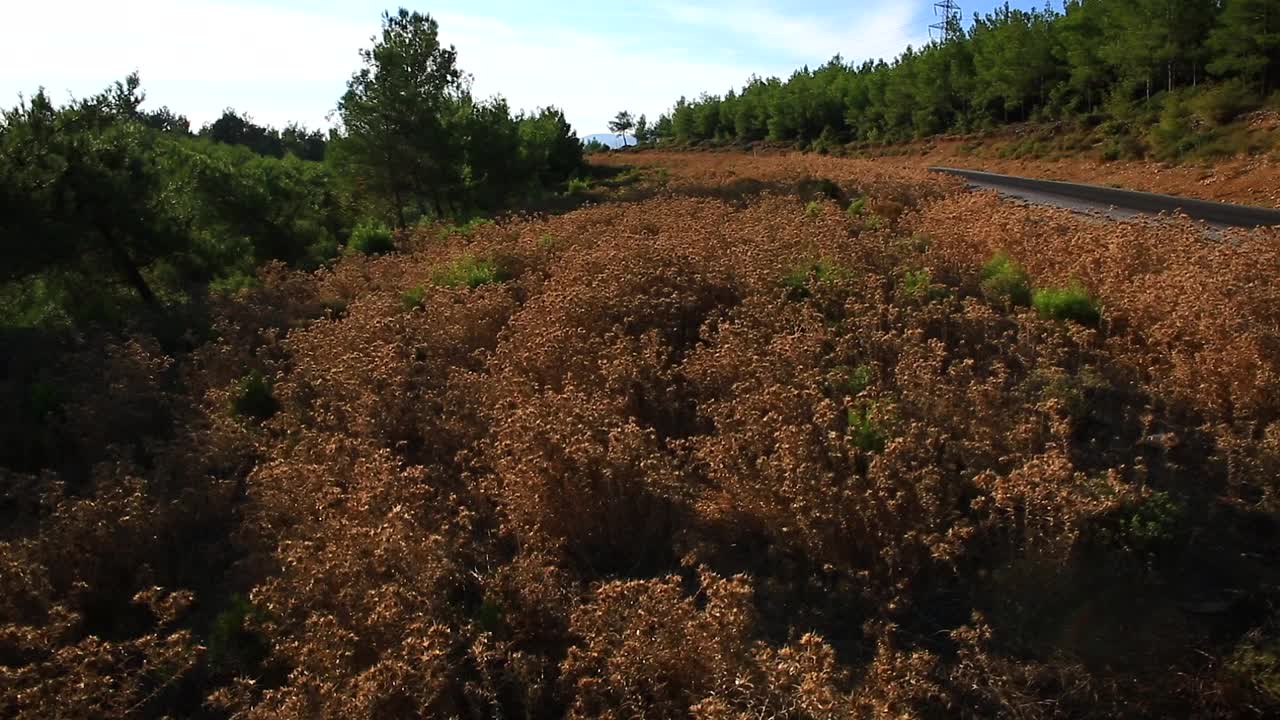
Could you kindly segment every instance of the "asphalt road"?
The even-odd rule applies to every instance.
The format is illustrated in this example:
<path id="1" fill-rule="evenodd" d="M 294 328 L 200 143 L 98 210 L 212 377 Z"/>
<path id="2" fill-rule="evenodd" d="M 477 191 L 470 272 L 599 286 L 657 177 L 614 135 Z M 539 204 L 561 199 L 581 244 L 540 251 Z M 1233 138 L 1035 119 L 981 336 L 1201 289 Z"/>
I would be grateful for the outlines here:
<path id="1" fill-rule="evenodd" d="M 955 175 L 966 179 L 971 186 L 996 190 L 1002 194 L 1032 203 L 1052 205 L 1080 212 L 1099 213 L 1116 218 L 1126 219 L 1145 216 L 1180 213 L 1218 227 L 1241 227 L 1280 226 L 1280 209 L 1231 204 L 1176 196 L 1120 189 L 1103 186 L 1034 179 L 946 167 L 930 167 L 931 171 Z"/>

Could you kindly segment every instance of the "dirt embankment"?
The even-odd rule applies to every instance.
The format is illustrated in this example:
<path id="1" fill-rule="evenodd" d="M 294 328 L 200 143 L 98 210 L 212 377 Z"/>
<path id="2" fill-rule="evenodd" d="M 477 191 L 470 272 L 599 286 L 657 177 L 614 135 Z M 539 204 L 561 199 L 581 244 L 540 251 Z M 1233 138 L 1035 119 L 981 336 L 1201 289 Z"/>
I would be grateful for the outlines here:
<path id="1" fill-rule="evenodd" d="M 1038 140 L 1044 149 L 1067 144 L 1048 128 L 1016 128 L 996 136 L 936 138 L 869 154 L 884 161 L 908 166 L 942 165 L 1044 179 L 1092 183 L 1220 201 L 1280 208 L 1280 114 L 1259 111 L 1242 122 L 1237 134 L 1248 138 L 1247 146 L 1258 148 L 1273 148 L 1268 152 L 1176 164 L 1147 160 L 1104 160 L 1099 153 L 1089 149 L 1070 154 L 1063 149 L 1027 152 L 1028 146 Z"/>
<path id="2" fill-rule="evenodd" d="M 1018 126 L 988 135 L 935 137 L 909 144 L 859 150 L 854 154 L 898 166 L 915 168 L 940 165 L 1035 178 L 1097 184 L 1227 202 L 1280 208 L 1280 112 L 1257 112 L 1240 122 L 1234 133 L 1246 147 L 1265 150 L 1254 154 L 1175 164 L 1149 160 L 1105 160 L 1096 147 L 1098 140 L 1071 136 L 1066 131 L 1056 132 L 1049 126 Z M 755 146 L 756 155 L 790 152 L 794 149 L 765 143 Z"/>

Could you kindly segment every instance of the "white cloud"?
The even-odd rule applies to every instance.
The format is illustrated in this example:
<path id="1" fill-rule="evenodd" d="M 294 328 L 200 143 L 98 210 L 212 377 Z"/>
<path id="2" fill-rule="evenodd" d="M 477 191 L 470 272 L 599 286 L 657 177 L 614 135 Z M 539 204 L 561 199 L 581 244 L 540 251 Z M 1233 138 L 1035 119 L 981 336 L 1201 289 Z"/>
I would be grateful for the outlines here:
<path id="1" fill-rule="evenodd" d="M 705 90 L 724 90 L 744 83 L 753 70 L 749 66 L 697 60 L 681 49 L 644 46 L 607 37 L 565 29 L 519 29 L 497 20 L 439 13 L 442 40 L 457 46 L 460 64 L 475 77 L 474 91 L 479 95 L 503 94 L 514 107 L 528 109 L 553 104 L 564 109 L 569 119 L 582 134 L 606 131 L 606 123 L 621 108 L 648 114 L 653 120 L 681 95 L 693 96 Z"/>
<path id="2" fill-rule="evenodd" d="M 137 69 L 153 105 L 167 104 L 199 124 L 214 119 L 225 106 L 247 111 L 259 121 L 281 126 L 292 119 L 321 127 L 359 62 L 357 53 L 379 29 L 377 12 L 361 13 L 357 22 L 311 7 L 286 9 L 238 0 L 64 0 L 54 5 L 7 0 L 0 28 L 0 105 L 11 106 L 17 95 L 43 85 L 55 96 L 92 94 Z M 605 34 L 578 31 L 565 26 L 517 25 L 469 11 L 432 13 L 440 20 L 442 40 L 457 46 L 461 66 L 474 76 L 478 95 L 503 94 L 516 109 L 557 104 L 581 133 L 602 132 L 615 111 L 625 108 L 654 117 L 680 97 L 741 86 L 752 73 L 789 72 L 791 61 L 771 66 L 723 49 L 669 47 L 660 36 L 628 37 L 624 27 Z M 900 6 L 861 13 L 859 25 L 841 30 L 817 18 L 785 15 L 757 4 L 729 9 L 672 9 L 672 19 L 701 28 L 712 48 L 718 31 L 729 29 L 763 48 L 786 51 L 797 57 L 825 58 L 839 51 L 850 57 L 893 55 L 907 43 L 903 20 L 911 11 Z"/>
<path id="3" fill-rule="evenodd" d="M 918 45 L 928 37 L 922 38 L 917 19 L 918 4 L 907 2 L 883 3 L 860 3 L 850 11 L 833 15 L 815 16 L 782 11 L 761 3 L 745 1 L 732 3 L 669 3 L 661 6 L 673 20 L 701 27 L 727 29 L 748 39 L 758 47 L 784 52 L 801 61 L 812 62 L 824 61 L 839 53 L 847 59 L 861 60 L 893 57 L 901 53 L 909 43 Z"/>
<path id="4" fill-rule="evenodd" d="M 91 0 L 66 0 L 50 5 L 22 2 L 5 9 L 5 22 L 0 27 L 0 89 L 7 103 L 15 92 L 29 92 L 42 84 L 56 97 L 69 90 L 80 97 L 94 92 L 138 69 L 154 104 L 168 104 L 198 120 L 211 120 L 226 106 L 235 106 L 264 121 L 281 124 L 290 119 L 305 120 L 316 126 L 335 104 L 344 80 L 358 63 L 357 51 L 378 28 L 376 16 L 365 26 L 292 10 L 205 0 L 130 0 L 126 2 L 95 2 Z M 241 100 L 268 100 L 262 107 Z"/>

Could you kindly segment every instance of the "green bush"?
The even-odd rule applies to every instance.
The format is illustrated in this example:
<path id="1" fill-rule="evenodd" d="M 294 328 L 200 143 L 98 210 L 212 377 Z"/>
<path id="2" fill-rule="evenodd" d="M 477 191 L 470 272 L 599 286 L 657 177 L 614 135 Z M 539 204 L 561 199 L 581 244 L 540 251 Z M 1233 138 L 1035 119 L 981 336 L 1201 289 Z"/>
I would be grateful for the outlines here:
<path id="1" fill-rule="evenodd" d="M 874 377 L 873 369 L 865 364 L 856 366 L 841 366 L 836 369 L 833 385 L 837 391 L 848 395 L 855 396 L 863 392 L 872 384 Z"/>
<path id="2" fill-rule="evenodd" d="M 401 295 L 401 302 L 404 309 L 411 310 L 422 306 L 425 298 L 426 291 L 424 287 L 418 286 L 405 291 Z"/>
<path id="3" fill-rule="evenodd" d="M 999 252 L 983 266 L 981 273 L 981 289 L 983 294 L 990 302 L 1007 307 L 1016 306 L 1030 306 L 1032 295 L 1028 276 L 1018 263 L 1004 252 Z"/>
<path id="4" fill-rule="evenodd" d="M 809 201 L 805 208 L 805 218 L 808 220 L 814 220 L 820 217 L 822 211 L 820 203 L 816 201 Z"/>
<path id="5" fill-rule="evenodd" d="M 1042 318 L 1063 321 L 1070 320 L 1086 325 L 1096 325 L 1102 317 L 1099 306 L 1086 289 L 1079 285 L 1075 285 L 1065 288 L 1050 288 L 1037 290 L 1034 294 L 1032 304 Z"/>
<path id="6" fill-rule="evenodd" d="M 1263 629 L 1258 629 L 1245 636 L 1236 648 L 1227 665 L 1229 672 L 1242 682 L 1274 702 L 1280 702 L 1280 639 L 1274 631 L 1265 633 Z"/>
<path id="7" fill-rule="evenodd" d="M 1262 103 L 1261 98 L 1241 79 L 1231 79 L 1208 86 L 1189 100 L 1188 104 L 1196 116 L 1209 123 L 1217 125 L 1228 123 L 1244 113 L 1258 108 Z"/>
<path id="8" fill-rule="evenodd" d="M 395 249 L 392 231 L 383 224 L 370 221 L 366 221 L 356 226 L 353 230 L 347 244 L 348 251 L 368 255 L 374 255 L 388 253 Z"/>
<path id="9" fill-rule="evenodd" d="M 1159 159 L 1165 161 L 1179 161 L 1195 151 L 1205 139 L 1194 127 L 1191 113 L 1182 93 L 1171 93 L 1166 96 L 1158 121 L 1149 131 L 1147 135 L 1153 154 Z"/>
<path id="10" fill-rule="evenodd" d="M 566 191 L 566 194 L 570 196 L 576 196 L 584 194 L 590 190 L 591 184 L 589 180 L 584 178 L 573 178 L 569 180 Z"/>
<path id="11" fill-rule="evenodd" d="M 1186 505 L 1165 491 L 1151 491 L 1141 496 L 1126 498 L 1119 506 L 1094 519 L 1094 529 L 1089 534 L 1091 541 L 1100 549 L 1135 554 L 1149 561 L 1170 547 L 1183 531 L 1186 515 Z M 1093 484 L 1102 497 L 1114 497 L 1113 491 L 1102 484 Z"/>
<path id="12" fill-rule="evenodd" d="M 1127 160 L 1139 160 L 1145 156 L 1145 148 L 1139 140 L 1127 134 L 1120 134 L 1107 141 L 1103 148 L 1102 159 L 1108 162 Z"/>
<path id="13" fill-rule="evenodd" d="M 247 621 L 261 618 L 262 612 L 240 595 L 233 595 L 228 607 L 217 615 L 209 632 L 207 660 L 213 672 L 240 675 L 252 675 L 266 658 L 269 650 L 266 640 L 258 633 L 246 627 Z"/>
<path id="14" fill-rule="evenodd" d="M 1138 499 L 1126 500 L 1121 506 L 1099 518 L 1095 538 L 1105 546 L 1145 555 L 1153 555 L 1169 545 L 1177 536 L 1185 517 L 1185 506 L 1166 492 L 1154 491 Z"/>
<path id="15" fill-rule="evenodd" d="M 1166 492 L 1156 491 L 1131 508 L 1122 528 L 1122 535 L 1128 545 L 1136 549 L 1153 550 L 1172 541 L 1183 516 L 1184 507 Z"/>
<path id="16" fill-rule="evenodd" d="M 437 269 L 432 278 L 432 283 L 438 287 L 474 289 L 486 284 L 505 282 L 510 279 L 510 275 L 491 260 L 478 258 L 470 255 L 464 255 L 453 262 Z"/>
<path id="17" fill-rule="evenodd" d="M 447 227 L 444 232 L 445 236 L 452 235 L 460 235 L 464 237 L 468 237 L 475 233 L 478 229 L 495 224 L 493 220 L 485 217 L 475 217 L 465 222 Z"/>
<path id="18" fill-rule="evenodd" d="M 850 219 L 859 219 L 865 214 L 867 201 L 866 197 L 860 196 L 852 201 L 848 207 L 846 212 Z"/>
<path id="19" fill-rule="evenodd" d="M 862 219 L 862 229 L 866 231 L 875 231 L 883 228 L 885 224 L 885 220 L 880 216 L 872 213 L 868 213 Z"/>
<path id="20" fill-rule="evenodd" d="M 794 266 L 783 275 L 781 282 L 782 286 L 787 289 L 788 297 L 793 300 L 802 300 L 811 296 L 810 282 L 826 283 L 835 281 L 845 276 L 846 272 L 836 264 L 826 259 L 820 259 L 815 261 L 802 263 Z"/>
<path id="21" fill-rule="evenodd" d="M 208 289 L 211 294 L 230 296 L 234 295 L 242 290 L 253 287 L 257 285 L 257 278 L 250 274 L 244 273 L 234 273 L 212 280 L 208 285 Z"/>
<path id="22" fill-rule="evenodd" d="M 927 269 L 921 269 L 904 273 L 901 279 L 899 287 L 907 297 L 926 302 L 932 302 L 950 297 L 950 293 L 946 288 L 934 283 L 931 272 Z"/>
<path id="23" fill-rule="evenodd" d="M 882 452 L 887 445 L 888 437 L 887 432 L 883 425 L 883 414 L 880 407 L 873 403 L 867 403 L 848 411 L 849 438 L 853 445 L 864 452 L 871 453 Z"/>
<path id="24" fill-rule="evenodd" d="M 279 404 L 273 394 L 270 384 L 261 371 L 255 370 L 238 382 L 231 401 L 231 412 L 238 417 L 263 421 L 273 416 L 279 409 Z"/>

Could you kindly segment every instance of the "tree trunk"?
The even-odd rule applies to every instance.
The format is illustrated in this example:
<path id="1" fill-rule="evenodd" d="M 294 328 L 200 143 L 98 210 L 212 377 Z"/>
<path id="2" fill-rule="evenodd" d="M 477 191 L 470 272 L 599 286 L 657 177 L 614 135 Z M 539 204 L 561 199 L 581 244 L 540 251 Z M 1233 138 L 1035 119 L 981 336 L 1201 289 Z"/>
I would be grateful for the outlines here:
<path id="1" fill-rule="evenodd" d="M 109 245 L 113 259 L 118 269 L 147 305 L 154 307 L 158 306 L 158 302 L 152 290 L 125 248 L 119 242 L 114 233 L 107 231 L 102 232 Z"/>
<path id="2" fill-rule="evenodd" d="M 393 182 L 392 187 L 393 200 L 396 206 L 396 211 L 399 229 L 406 227 L 406 222 L 404 214 L 404 205 L 402 197 L 402 193 L 399 185 Z"/>

